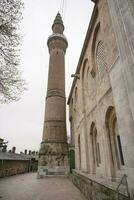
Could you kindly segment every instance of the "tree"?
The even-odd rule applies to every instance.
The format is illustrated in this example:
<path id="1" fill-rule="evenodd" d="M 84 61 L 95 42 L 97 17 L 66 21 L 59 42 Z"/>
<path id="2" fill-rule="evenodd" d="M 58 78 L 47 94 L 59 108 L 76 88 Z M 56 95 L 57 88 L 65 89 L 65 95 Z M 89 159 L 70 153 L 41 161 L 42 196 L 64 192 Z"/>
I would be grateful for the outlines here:
<path id="1" fill-rule="evenodd" d="M 21 76 L 21 72 L 19 68 L 20 64 L 19 53 L 20 53 L 19 49 L 20 41 L 21 38 L 18 32 L 19 27 L 19 23 L 22 18 L 22 13 L 23 3 L 19 0 L 0 0 L 0 102 L 5 102 L 7 103 L 19 99 L 22 92 L 25 88 L 25 82 L 22 78 Z"/>

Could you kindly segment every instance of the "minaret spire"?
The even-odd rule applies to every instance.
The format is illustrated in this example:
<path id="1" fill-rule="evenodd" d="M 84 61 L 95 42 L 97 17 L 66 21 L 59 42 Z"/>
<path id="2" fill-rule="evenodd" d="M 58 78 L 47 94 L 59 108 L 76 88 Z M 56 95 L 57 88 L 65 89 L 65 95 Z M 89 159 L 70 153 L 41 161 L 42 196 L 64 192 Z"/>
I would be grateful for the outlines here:
<path id="1" fill-rule="evenodd" d="M 53 32 L 56 33 L 63 34 L 64 28 L 63 22 L 61 16 L 59 12 L 58 13 L 56 16 L 53 24 L 52 27 Z"/>
<path id="2" fill-rule="evenodd" d="M 48 39 L 47 43 L 50 55 L 49 62 L 48 84 L 47 91 L 45 111 L 44 125 L 43 134 L 39 156 L 39 163 L 38 172 L 39 176 L 52 175 L 61 175 L 68 173 L 68 149 L 66 131 L 66 110 L 65 87 L 65 55 L 68 44 L 66 37 L 63 35 L 64 27 L 62 19 L 59 11 L 54 21 L 52 28 L 53 32 Z"/>

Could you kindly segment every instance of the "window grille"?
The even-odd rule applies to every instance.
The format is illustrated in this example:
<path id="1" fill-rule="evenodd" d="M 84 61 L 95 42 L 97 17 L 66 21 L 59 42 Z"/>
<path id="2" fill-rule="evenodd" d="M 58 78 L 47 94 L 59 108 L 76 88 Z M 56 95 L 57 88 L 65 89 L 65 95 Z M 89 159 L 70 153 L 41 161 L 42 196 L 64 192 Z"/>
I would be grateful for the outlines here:
<path id="1" fill-rule="evenodd" d="M 134 9 L 134 0 L 131 0 L 131 4 L 133 9 Z"/>
<path id="2" fill-rule="evenodd" d="M 98 70 L 99 76 L 101 80 L 104 76 L 104 74 L 107 64 L 106 66 L 105 54 L 105 50 L 104 45 L 102 41 L 101 40 L 98 44 L 96 54 L 96 59 Z"/>

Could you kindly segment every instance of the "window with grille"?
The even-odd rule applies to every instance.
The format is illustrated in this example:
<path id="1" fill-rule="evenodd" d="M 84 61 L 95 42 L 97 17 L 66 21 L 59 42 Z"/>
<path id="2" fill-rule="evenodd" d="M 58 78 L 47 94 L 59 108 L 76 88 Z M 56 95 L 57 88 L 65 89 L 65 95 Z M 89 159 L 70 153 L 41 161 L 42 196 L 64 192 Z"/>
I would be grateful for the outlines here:
<path id="1" fill-rule="evenodd" d="M 102 41 L 100 41 L 97 46 L 96 55 L 96 61 L 98 69 L 98 71 L 100 79 L 101 79 L 105 76 L 104 75 L 106 67 L 105 52 L 105 50 L 104 45 Z"/>
<path id="2" fill-rule="evenodd" d="M 134 0 L 129 0 L 129 2 L 128 0 L 129 4 L 133 17 L 134 15 Z"/>
<path id="3" fill-rule="evenodd" d="M 131 0 L 131 4 L 133 9 L 134 9 L 134 0 Z"/>

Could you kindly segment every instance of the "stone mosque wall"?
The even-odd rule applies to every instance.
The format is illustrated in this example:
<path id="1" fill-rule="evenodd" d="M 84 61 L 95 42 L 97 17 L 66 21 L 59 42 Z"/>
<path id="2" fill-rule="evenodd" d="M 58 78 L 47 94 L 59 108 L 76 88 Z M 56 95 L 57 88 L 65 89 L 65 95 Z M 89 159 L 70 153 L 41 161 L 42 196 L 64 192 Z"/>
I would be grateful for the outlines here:
<path id="1" fill-rule="evenodd" d="M 119 0 L 101 0 L 96 1 L 95 5 L 88 29 L 79 61 L 68 101 L 70 116 L 69 114 L 72 140 L 70 144 L 74 146 L 75 154 L 76 169 L 89 174 L 119 183 L 125 173 L 128 177 L 128 182 L 130 190 L 133 191 L 134 175 L 134 165 L 133 161 L 134 155 L 134 151 L 132 147 L 134 139 L 134 129 L 133 106 L 134 92 L 132 85 L 130 89 L 130 82 L 134 86 L 133 78 L 131 75 L 133 71 L 134 61 L 131 56 L 134 48 L 134 43 L 131 43 L 131 49 L 127 41 L 129 41 L 129 36 L 133 40 L 132 32 L 134 28 L 132 18 L 132 12 L 129 12 L 132 7 L 128 7 L 128 1 L 122 1 L 125 3 L 122 5 Z M 123 20 L 129 27 L 128 34 L 123 29 L 123 25 L 120 24 Z M 119 17 L 120 10 L 124 16 L 122 20 L 120 15 Z M 128 47 L 128 54 L 124 46 Z M 121 33 L 123 37 L 120 37 L 119 33 Z M 129 23 L 126 22 L 130 19 Z M 120 4 L 120 9 L 118 7 Z"/>

